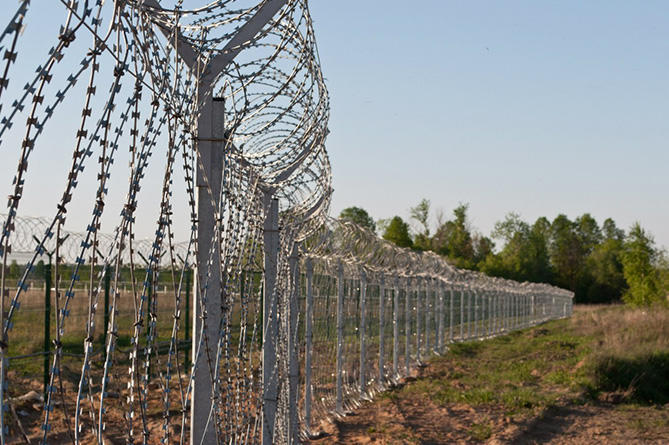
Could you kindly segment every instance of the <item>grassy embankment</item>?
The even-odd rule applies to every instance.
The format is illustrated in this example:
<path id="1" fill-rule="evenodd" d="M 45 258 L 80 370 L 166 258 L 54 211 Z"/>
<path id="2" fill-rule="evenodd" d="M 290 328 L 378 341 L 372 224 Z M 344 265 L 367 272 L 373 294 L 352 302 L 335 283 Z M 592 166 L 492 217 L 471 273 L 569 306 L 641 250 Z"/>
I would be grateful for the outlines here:
<path id="1" fill-rule="evenodd" d="M 578 307 L 572 318 L 550 322 L 536 327 L 485 341 L 452 344 L 448 353 L 432 359 L 416 379 L 381 396 L 381 400 L 361 411 L 359 418 L 340 422 L 335 435 L 329 440 L 349 441 L 362 436 L 384 443 L 429 443 L 474 442 L 495 439 L 510 443 L 535 441 L 523 434 L 541 422 L 555 424 L 549 417 L 565 407 L 594 406 L 620 412 L 644 411 L 631 416 L 622 416 L 620 421 L 630 423 L 619 427 L 646 433 L 654 428 L 662 433 L 669 430 L 669 416 L 666 409 L 669 395 L 669 308 L 632 309 L 621 306 Z"/>

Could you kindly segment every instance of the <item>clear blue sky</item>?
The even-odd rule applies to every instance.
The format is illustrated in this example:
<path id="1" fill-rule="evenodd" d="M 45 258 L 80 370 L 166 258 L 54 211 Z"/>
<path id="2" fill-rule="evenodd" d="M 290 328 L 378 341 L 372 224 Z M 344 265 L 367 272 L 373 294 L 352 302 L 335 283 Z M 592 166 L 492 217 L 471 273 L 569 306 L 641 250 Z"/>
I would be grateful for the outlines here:
<path id="1" fill-rule="evenodd" d="M 589 211 L 600 221 L 611 216 L 626 230 L 636 220 L 653 233 L 660 245 L 669 246 L 669 176 L 666 172 L 669 153 L 669 1 L 587 1 L 344 1 L 314 0 L 310 2 L 321 58 L 331 95 L 332 113 L 328 143 L 334 178 L 333 214 L 352 204 L 366 208 L 375 219 L 399 215 L 407 218 L 409 208 L 425 196 L 448 216 L 459 202 L 469 203 L 473 225 L 485 234 L 510 210 L 528 220 L 565 213 L 571 218 Z"/>
<path id="2" fill-rule="evenodd" d="M 351 204 L 366 208 L 375 219 L 408 215 L 408 208 L 426 197 L 447 216 L 459 202 L 469 203 L 472 225 L 486 235 L 511 210 L 528 220 L 565 213 L 571 218 L 590 211 L 599 221 L 612 216 L 625 230 L 636 220 L 653 233 L 660 245 L 669 246 L 669 177 L 666 173 L 669 155 L 669 1 L 432 1 L 310 0 L 323 68 L 331 95 L 332 110 L 328 143 L 334 178 L 333 215 Z M 20 215 L 52 216 L 63 189 L 86 82 L 83 78 L 43 134 L 38 152 L 32 159 Z M 28 27 L 20 41 L 19 56 L 4 103 L 10 104 L 54 43 L 65 15 L 61 2 L 53 0 L 39 0 L 29 10 Z M 116 224 L 127 186 L 127 150 L 123 149 L 115 162 L 103 231 L 111 231 Z M 0 177 L 5 195 L 10 192 L 26 115 L 21 116 L 0 149 Z M 96 167 L 88 167 L 69 213 L 71 230 L 84 230 L 93 203 Z M 85 32 L 72 44 L 47 91 L 47 104 L 93 41 Z M 149 168 L 141 202 L 157 202 L 164 159 L 159 155 Z M 150 236 L 158 206 L 142 205 L 138 219 L 147 223 L 138 236 Z M 187 213 L 179 211 L 174 223 L 187 228 Z M 106 93 L 95 96 L 95 109 L 100 109 Z M 109 81 L 102 80 L 98 87 L 105 92 Z M 177 177 L 174 189 L 183 189 L 182 181 Z"/>

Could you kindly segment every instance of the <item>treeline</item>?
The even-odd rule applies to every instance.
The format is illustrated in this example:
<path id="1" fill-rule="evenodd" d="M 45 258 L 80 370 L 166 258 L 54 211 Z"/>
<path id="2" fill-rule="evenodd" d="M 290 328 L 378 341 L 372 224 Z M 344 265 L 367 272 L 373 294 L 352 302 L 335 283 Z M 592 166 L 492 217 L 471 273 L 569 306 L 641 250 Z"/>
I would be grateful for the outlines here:
<path id="1" fill-rule="evenodd" d="M 412 230 L 408 222 L 398 216 L 375 222 L 365 210 L 358 207 L 350 207 L 341 211 L 340 218 L 350 220 L 379 233 L 384 238 L 402 247 L 432 251 L 446 258 L 457 267 L 481 271 L 489 275 L 521 281 L 548 283 L 574 291 L 576 303 L 604 303 L 622 301 L 635 305 L 647 305 L 657 301 L 666 303 L 669 286 L 669 268 L 663 251 L 657 248 L 651 235 L 636 222 L 627 232 L 617 226 L 613 219 L 608 218 L 600 224 L 588 212 L 572 220 L 562 213 L 552 220 L 541 217 L 532 223 L 522 220 L 518 214 L 511 213 L 496 224 L 490 236 L 484 236 L 472 228 L 467 215 L 468 205 L 462 204 L 455 208 L 449 220 L 438 214 L 436 228 L 433 232 L 430 226 L 431 210 L 429 201 L 423 200 L 410 210 L 410 218 L 418 228 Z M 500 248 L 495 250 L 496 242 Z"/>

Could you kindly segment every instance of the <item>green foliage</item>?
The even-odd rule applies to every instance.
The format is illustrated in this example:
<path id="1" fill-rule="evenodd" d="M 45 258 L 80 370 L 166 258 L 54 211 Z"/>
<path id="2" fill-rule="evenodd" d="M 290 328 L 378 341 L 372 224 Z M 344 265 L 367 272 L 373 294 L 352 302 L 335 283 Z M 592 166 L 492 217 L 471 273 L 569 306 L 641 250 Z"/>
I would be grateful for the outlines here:
<path id="1" fill-rule="evenodd" d="M 468 218 L 468 204 L 460 204 L 453 211 L 453 218 L 444 222 L 439 216 L 436 230 L 431 234 L 429 223 L 431 204 L 427 199 L 423 199 L 410 210 L 410 216 L 419 226 L 412 239 L 408 224 L 399 217 L 378 221 L 376 226 L 383 237 L 402 247 L 432 251 L 446 258 L 456 267 L 481 271 L 489 275 L 521 281 L 548 283 L 574 291 L 576 303 L 603 303 L 623 300 L 633 305 L 647 305 L 654 301 L 663 300 L 669 287 L 669 261 L 655 248 L 651 237 L 636 224 L 627 237 L 611 218 L 605 219 L 601 226 L 591 214 L 585 213 L 572 220 L 562 213 L 552 221 L 540 216 L 532 225 L 525 221 L 516 213 L 510 213 L 496 224 L 490 238 L 473 231 Z M 344 210 L 340 216 L 370 227 L 373 223 L 367 212 L 355 206 Z M 500 241 L 501 249 L 495 253 L 493 239 Z"/>
<path id="2" fill-rule="evenodd" d="M 453 210 L 455 220 L 450 220 L 443 223 L 438 227 L 432 241 L 432 249 L 439 254 L 447 257 L 458 267 L 471 269 L 475 267 L 475 251 L 472 236 L 469 227 L 467 216 L 468 204 L 461 204 Z"/>
<path id="3" fill-rule="evenodd" d="M 655 266 L 659 258 L 659 253 L 656 249 L 652 237 L 636 222 L 631 229 L 624 243 L 622 255 L 623 274 L 630 289 L 622 296 L 626 303 L 638 306 L 645 306 L 657 301 L 661 301 L 664 292 L 659 273 Z"/>
<path id="4" fill-rule="evenodd" d="M 549 282 L 552 276 L 547 249 L 547 233 L 548 223 L 545 218 L 541 218 L 532 226 L 521 220 L 518 214 L 510 213 L 505 220 L 497 223 L 493 232 L 493 237 L 505 240 L 505 246 L 498 255 L 489 255 L 481 265 L 480 270 L 490 275 L 514 279 L 520 281 Z"/>
<path id="5" fill-rule="evenodd" d="M 669 352 L 652 352 L 629 358 L 612 355 L 606 355 L 598 358 L 594 367 L 595 384 L 599 390 L 613 392 L 620 391 L 628 393 L 627 397 L 631 400 L 642 403 L 663 405 L 669 402 L 669 358 Z"/>
<path id="6" fill-rule="evenodd" d="M 344 209 L 340 212 L 339 218 L 343 220 L 352 222 L 360 226 L 368 229 L 374 233 L 376 229 L 376 225 L 374 221 L 371 217 L 366 210 L 359 207 L 352 206 Z"/>
<path id="7" fill-rule="evenodd" d="M 413 243 L 409 234 L 409 227 L 407 223 L 403 221 L 401 217 L 395 215 L 389 222 L 385 228 L 383 235 L 383 238 L 394 243 L 400 247 L 412 247 Z"/>
<path id="8" fill-rule="evenodd" d="M 410 209 L 410 216 L 420 224 L 422 230 L 418 232 L 414 238 L 413 247 L 419 250 L 431 250 L 431 243 L 429 225 L 430 202 L 426 199 L 422 199 L 418 205 Z"/>

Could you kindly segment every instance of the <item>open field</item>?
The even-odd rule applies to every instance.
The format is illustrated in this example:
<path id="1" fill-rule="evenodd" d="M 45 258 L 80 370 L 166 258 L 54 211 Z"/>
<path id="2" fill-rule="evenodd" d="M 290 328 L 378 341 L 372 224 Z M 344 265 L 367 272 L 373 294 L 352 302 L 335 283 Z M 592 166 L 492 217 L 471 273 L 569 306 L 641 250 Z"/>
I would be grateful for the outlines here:
<path id="1" fill-rule="evenodd" d="M 431 360 L 404 384 L 365 404 L 353 414 L 337 421 L 334 425 L 324 425 L 325 437 L 311 441 L 315 444 L 359 443 L 401 444 L 480 443 L 500 444 L 513 443 L 595 444 L 669 443 L 669 312 L 668 308 L 632 309 L 620 306 L 577 307 L 572 318 L 552 322 L 485 341 L 456 344 L 444 355 Z"/>

